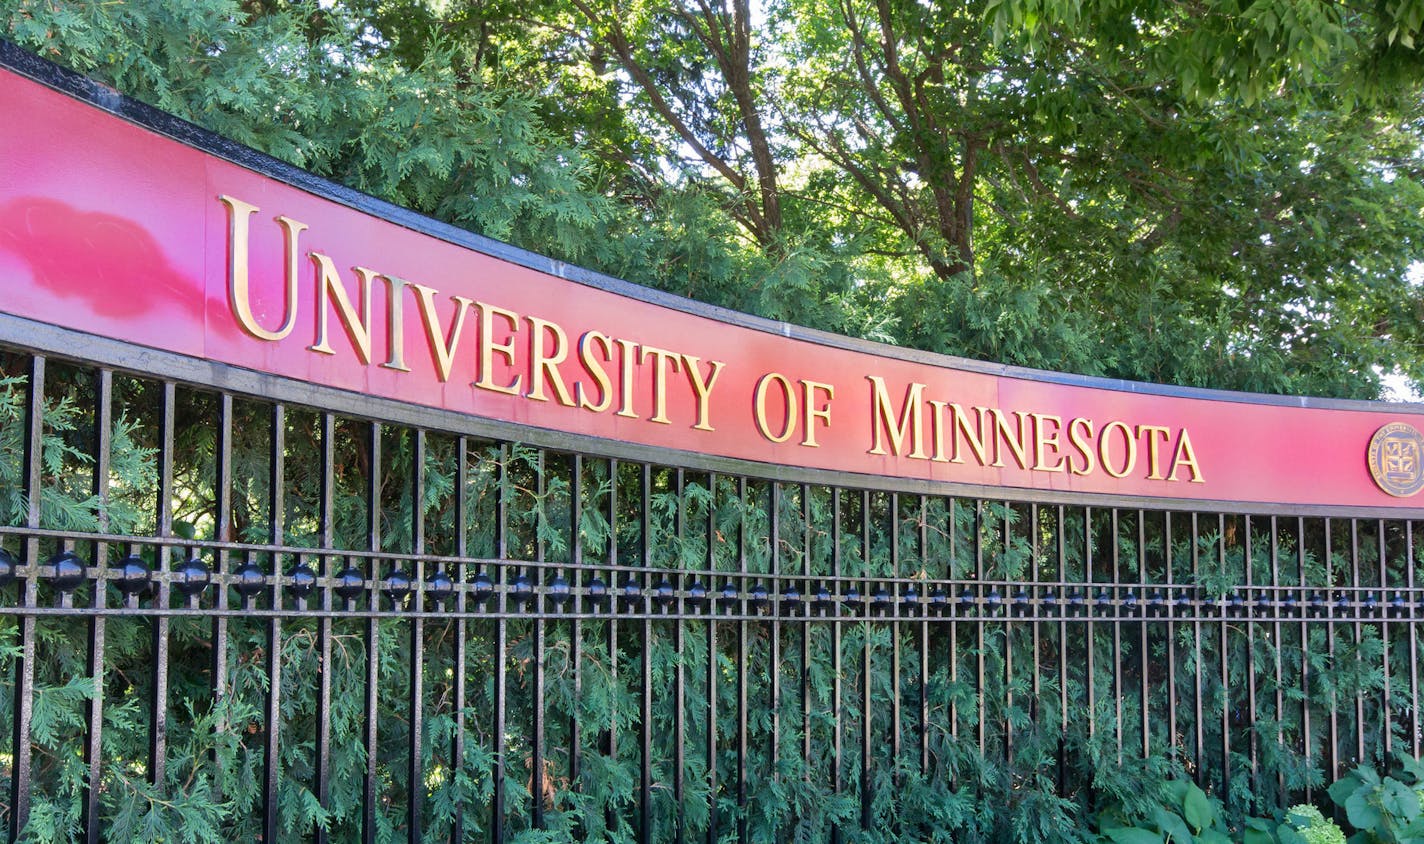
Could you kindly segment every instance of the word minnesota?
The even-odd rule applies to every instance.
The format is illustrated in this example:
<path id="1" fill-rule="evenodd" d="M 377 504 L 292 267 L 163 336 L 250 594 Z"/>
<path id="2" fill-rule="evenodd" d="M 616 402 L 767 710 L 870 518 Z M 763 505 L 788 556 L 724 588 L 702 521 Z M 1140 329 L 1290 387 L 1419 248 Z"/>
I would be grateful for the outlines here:
<path id="1" fill-rule="evenodd" d="M 955 464 L 972 460 L 982 466 L 1007 467 L 1010 460 L 1022 470 L 1088 476 L 1100 471 L 1114 478 L 1136 476 L 1155 481 L 1205 483 L 1187 429 L 1113 421 L 1100 425 L 1084 416 L 1067 419 L 1051 414 L 977 406 L 965 407 L 955 402 L 924 397 L 927 385 L 912 382 L 898 408 L 883 378 L 867 375 L 872 389 L 872 444 L 868 453 Z"/>
<path id="2" fill-rule="evenodd" d="M 307 351 L 333 356 L 329 315 L 334 313 L 362 365 L 373 364 L 375 329 L 384 321 L 386 345 L 382 368 L 406 372 L 406 305 L 414 304 L 435 373 L 442 383 L 451 380 L 468 319 L 473 313 L 478 326 L 472 351 L 476 366 L 473 388 L 534 400 L 669 425 L 669 390 L 685 390 L 693 401 L 680 406 L 695 407 L 694 418 L 687 420 L 694 429 L 711 432 L 712 392 L 726 363 L 638 343 L 589 329 L 573 341 L 560 324 L 460 295 L 442 297 L 432 288 L 359 266 L 353 268 L 357 284 L 354 304 L 331 257 L 316 251 L 308 252 L 315 276 L 315 337 Z M 268 328 L 253 311 L 249 273 L 250 220 L 260 208 L 230 196 L 219 196 L 229 215 L 228 299 L 235 319 L 247 334 L 264 341 L 283 341 L 296 327 L 299 305 L 300 252 L 298 242 L 307 225 L 282 215 L 274 218 L 282 232 L 285 249 L 285 298 L 281 322 Z M 372 290 L 379 284 L 386 286 L 384 319 L 372 312 Z M 567 381 L 561 365 L 577 360 L 581 377 Z M 453 307 L 447 316 L 440 315 L 445 298 Z"/>

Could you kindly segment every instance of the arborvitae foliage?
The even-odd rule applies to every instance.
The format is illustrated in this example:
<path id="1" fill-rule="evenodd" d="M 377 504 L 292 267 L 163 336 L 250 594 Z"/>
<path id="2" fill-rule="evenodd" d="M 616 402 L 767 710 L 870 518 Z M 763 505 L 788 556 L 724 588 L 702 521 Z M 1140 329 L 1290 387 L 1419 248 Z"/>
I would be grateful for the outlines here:
<path id="1" fill-rule="evenodd" d="M 652 837 L 669 841 L 679 821 L 672 784 L 681 758 L 683 834 L 696 839 L 708 828 L 715 767 L 717 829 L 728 836 L 744 824 L 750 840 L 825 840 L 834 826 L 850 841 L 1062 841 L 1087 832 L 1110 805 L 1118 818 L 1150 818 L 1167 782 L 1192 777 L 1224 805 L 1223 825 L 1239 830 L 1247 815 L 1270 815 L 1354 762 L 1382 759 L 1384 728 L 1404 747 L 1412 647 L 1408 624 L 1246 621 L 1240 585 L 1280 585 L 1299 604 L 1325 607 L 1353 586 L 1405 585 L 1409 564 L 1400 525 L 1041 506 L 779 484 L 469 440 L 426 434 L 419 507 L 413 502 L 416 432 L 347 418 L 332 420 L 330 522 L 322 492 L 325 423 L 320 413 L 237 398 L 223 426 L 224 397 L 179 385 L 174 392 L 170 545 L 128 541 L 158 534 L 163 384 L 121 375 L 114 378 L 106 491 L 97 495 L 96 373 L 51 362 L 45 374 L 40 526 L 83 538 L 39 537 L 41 559 L 69 546 L 92 564 L 137 554 L 152 568 L 196 558 L 215 571 L 355 568 L 364 577 L 496 574 L 498 559 L 521 561 L 502 576 L 588 585 L 594 573 L 559 569 L 575 562 L 611 566 L 597 575 L 615 587 L 628 575 L 612 566 L 650 566 L 640 585 L 696 579 L 715 590 L 746 572 L 774 591 L 773 574 L 874 576 L 951 581 L 946 601 L 972 596 L 1001 609 L 987 620 L 832 623 L 511 618 L 504 627 L 505 826 L 520 840 L 633 840 L 638 828 L 642 721 L 651 729 Z M 195 613 L 156 619 L 157 596 L 142 594 L 139 613 L 104 619 L 101 818 L 118 840 L 238 840 L 259 835 L 271 647 L 280 648 L 278 811 L 284 840 L 298 840 L 316 824 L 344 842 L 360 834 L 366 766 L 368 648 L 377 654 L 375 818 L 381 841 L 402 839 L 412 793 L 419 799 L 429 840 L 447 839 L 458 817 L 468 841 L 487 839 L 494 774 L 499 623 L 489 618 L 428 618 L 418 628 L 413 618 L 205 616 L 217 590 L 207 588 Z M 35 795 L 27 839 L 62 842 L 78 835 L 91 679 L 88 618 L 76 615 L 39 619 L 33 721 Z M 23 452 L 28 359 L 8 356 L 0 376 L 0 488 L 7 551 L 26 555 Z M 1219 618 L 1088 620 L 1106 600 L 1172 601 L 1171 585 L 1192 584 L 1223 600 Z M 168 647 L 165 775 L 150 782 L 156 632 Z M 331 658 L 329 796 L 324 808 L 315 791 L 323 626 Z M 0 722 L 12 717 L 18 619 L 0 612 Z M 1050 594 L 1084 614 L 1070 623 L 1015 621 L 1019 599 Z M 413 663 L 422 672 L 422 782 L 408 781 Z M 544 770 L 532 771 L 536 652 L 542 655 Z M 282 432 L 280 533 L 273 518 L 273 430 Z M 868 828 L 862 829 L 862 758 L 868 763 Z M 71 596 L 74 607 L 92 606 L 92 579 Z M 531 800 L 543 802 L 545 829 L 530 828 Z M 741 695 L 746 694 L 745 757 L 739 757 Z M 738 769 L 745 769 L 746 809 L 737 806 Z M 42 584 L 39 601 L 50 606 L 63 596 Z M 651 708 L 642 707 L 642 672 L 649 672 Z M 457 672 L 463 672 L 464 708 L 456 707 Z M 225 606 L 246 606 L 230 584 Z M 105 604 L 124 605 L 112 583 Z M 267 590 L 249 606 L 270 607 Z"/>

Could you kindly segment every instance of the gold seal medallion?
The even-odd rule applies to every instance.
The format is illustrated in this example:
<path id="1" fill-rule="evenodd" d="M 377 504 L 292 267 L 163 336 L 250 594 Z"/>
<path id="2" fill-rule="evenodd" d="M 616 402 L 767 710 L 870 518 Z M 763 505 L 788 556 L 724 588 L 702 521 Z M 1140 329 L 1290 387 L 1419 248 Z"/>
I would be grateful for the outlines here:
<path id="1" fill-rule="evenodd" d="M 1424 488 L 1424 436 L 1413 426 L 1403 423 L 1391 423 L 1380 428 L 1370 439 L 1367 456 L 1369 468 L 1374 480 L 1381 490 L 1393 496 L 1404 497 L 1413 496 Z"/>

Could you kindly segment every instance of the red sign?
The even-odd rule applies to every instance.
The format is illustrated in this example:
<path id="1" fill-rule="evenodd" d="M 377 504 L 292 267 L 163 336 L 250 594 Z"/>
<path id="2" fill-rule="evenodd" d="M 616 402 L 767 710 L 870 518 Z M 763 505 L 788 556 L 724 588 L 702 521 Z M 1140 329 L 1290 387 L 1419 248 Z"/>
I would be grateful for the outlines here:
<path id="1" fill-rule="evenodd" d="M 953 360 L 863 344 L 824 344 L 798 338 L 774 323 L 738 324 L 574 282 L 382 219 L 180 143 L 5 70 L 0 73 L 0 170 L 0 310 L 14 315 L 265 373 L 545 429 L 766 463 L 945 482 L 1161 498 L 1316 505 L 1404 507 L 1420 470 L 1418 436 L 1391 430 L 1389 442 L 1369 446 L 1377 430 L 1420 418 L 1418 407 L 1320 407 L 1293 400 L 1182 391 L 1102 380 L 1086 387 L 1022 369 L 987 375 Z"/>

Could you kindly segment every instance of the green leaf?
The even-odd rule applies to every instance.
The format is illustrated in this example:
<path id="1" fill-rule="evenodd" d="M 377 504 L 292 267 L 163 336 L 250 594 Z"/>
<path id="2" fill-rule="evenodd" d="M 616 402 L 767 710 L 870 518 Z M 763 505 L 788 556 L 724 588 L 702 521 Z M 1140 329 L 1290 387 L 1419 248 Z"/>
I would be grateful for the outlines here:
<path id="1" fill-rule="evenodd" d="M 1361 830 L 1374 830 L 1383 823 L 1383 817 L 1378 807 L 1372 799 L 1373 795 L 1372 791 L 1368 789 L 1360 789 L 1349 796 L 1345 803 L 1345 807 L 1350 824 Z"/>
<path id="2" fill-rule="evenodd" d="M 1396 819 L 1409 819 L 1418 816 L 1420 809 L 1420 802 L 1418 796 L 1413 789 L 1393 778 L 1386 778 L 1380 797 L 1380 805 L 1384 812 Z"/>
<path id="3" fill-rule="evenodd" d="M 1362 784 L 1356 774 L 1352 771 L 1331 785 L 1327 791 L 1332 800 L 1339 806 L 1344 807 L 1347 801 Z"/>
<path id="4" fill-rule="evenodd" d="M 1192 841 L 1192 832 L 1180 816 L 1162 807 L 1154 807 L 1153 816 L 1154 821 L 1167 840 L 1176 844 L 1185 844 Z"/>
<path id="5" fill-rule="evenodd" d="M 1138 828 L 1115 828 L 1106 830 L 1104 834 L 1117 844 L 1164 844 L 1163 837 L 1158 833 Z"/>
<path id="6" fill-rule="evenodd" d="M 1194 832 L 1198 833 L 1210 825 L 1212 818 L 1212 807 L 1209 799 L 1203 790 L 1195 784 L 1189 784 L 1182 802 L 1183 816 Z"/>

